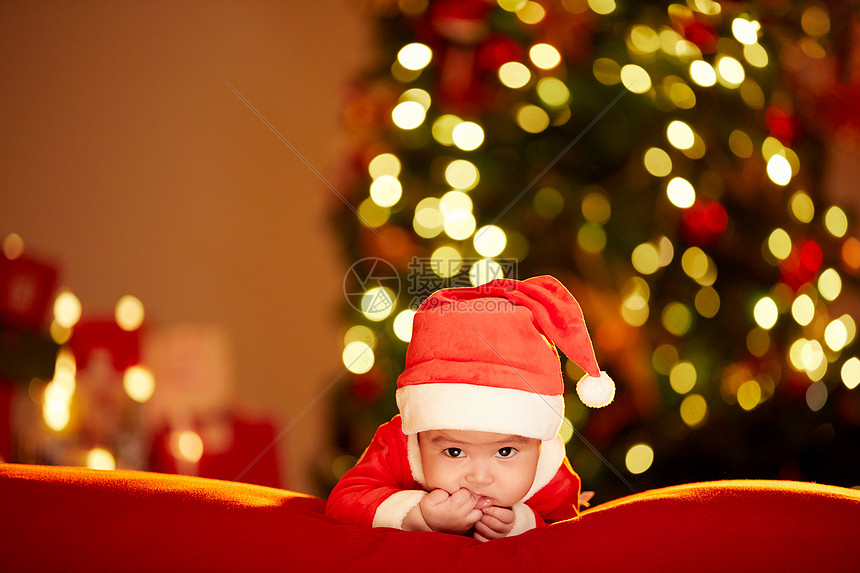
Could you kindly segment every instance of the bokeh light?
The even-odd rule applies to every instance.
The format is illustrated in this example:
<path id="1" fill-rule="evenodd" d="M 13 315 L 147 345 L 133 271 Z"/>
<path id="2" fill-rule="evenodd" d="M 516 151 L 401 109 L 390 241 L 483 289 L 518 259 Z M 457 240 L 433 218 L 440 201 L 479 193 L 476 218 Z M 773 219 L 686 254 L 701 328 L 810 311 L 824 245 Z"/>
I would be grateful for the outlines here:
<path id="1" fill-rule="evenodd" d="M 526 104 L 519 107 L 515 114 L 515 119 L 518 125 L 525 131 L 529 133 L 539 133 L 545 130 L 550 125 L 550 118 L 546 111 L 536 105 Z"/>
<path id="2" fill-rule="evenodd" d="M 504 249 L 506 245 L 507 239 L 506 235 L 500 227 L 493 225 L 487 225 L 478 230 L 475 234 L 473 242 L 476 251 L 484 257 L 494 257 L 500 254 Z"/>
<path id="3" fill-rule="evenodd" d="M 663 177 L 669 175 L 672 169 L 672 162 L 668 153 L 661 149 L 656 147 L 650 147 L 645 153 L 643 157 L 643 162 L 646 169 L 650 174 L 656 177 Z"/>
<path id="4" fill-rule="evenodd" d="M 685 394 L 691 391 L 695 386 L 697 379 L 697 372 L 695 367 L 692 362 L 686 361 L 682 361 L 675 364 L 671 369 L 669 375 L 670 385 L 675 392 L 679 394 Z"/>
<path id="5" fill-rule="evenodd" d="M 477 184 L 479 180 L 479 172 L 476 166 L 472 162 L 462 159 L 458 159 L 450 162 L 445 171 L 445 177 L 448 184 L 455 189 L 467 191 L 473 189 Z"/>
<path id="6" fill-rule="evenodd" d="M 630 91 L 634 93 L 640 94 L 648 92 L 651 88 L 652 84 L 651 79 L 647 71 L 643 68 L 634 64 L 627 64 L 622 67 L 620 71 L 620 78 L 623 85 Z"/>
<path id="7" fill-rule="evenodd" d="M 119 299 L 115 307 L 115 318 L 116 322 L 121 329 L 127 331 L 133 331 L 137 329 L 142 325 L 145 315 L 144 305 L 139 299 L 131 295 L 125 295 Z"/>
<path id="8" fill-rule="evenodd" d="M 395 335 L 401 340 L 408 343 L 411 339 L 414 315 L 415 315 L 415 311 L 411 309 L 406 309 L 398 314 L 393 321 L 393 327 Z"/>
<path id="9" fill-rule="evenodd" d="M 680 405 L 680 415 L 684 423 L 691 428 L 697 428 L 703 425 L 707 418 L 708 412 L 707 402 L 703 396 L 699 394 L 690 394 L 683 399 Z"/>
<path id="10" fill-rule="evenodd" d="M 405 45 L 398 53 L 397 59 L 401 66 L 409 70 L 416 71 L 425 68 L 430 62 L 432 58 L 432 50 L 427 46 L 418 42 Z"/>
<path id="11" fill-rule="evenodd" d="M 641 474 L 648 470 L 651 466 L 654 460 L 654 453 L 652 448 L 646 444 L 636 444 L 629 449 L 625 458 L 625 463 L 629 472 L 633 474 Z"/>
<path id="12" fill-rule="evenodd" d="M 561 56 L 557 49 L 550 44 L 542 43 L 538 43 L 531 47 L 529 51 L 529 57 L 536 67 L 546 70 L 552 69 L 559 65 L 561 61 Z"/>
<path id="13" fill-rule="evenodd" d="M 56 298 L 53 307 L 54 320 L 63 328 L 73 328 L 81 318 L 82 306 L 80 301 L 76 295 L 69 291 L 62 291 Z"/>
<path id="14" fill-rule="evenodd" d="M 498 75 L 501 83 L 507 87 L 514 89 L 522 88 L 528 84 L 531 79 L 531 72 L 523 63 L 511 61 L 513 62 L 507 62 L 501 65 L 498 71 Z"/>
<path id="15" fill-rule="evenodd" d="M 379 207 L 390 207 L 396 204 L 402 196 L 402 185 L 398 179 L 390 175 L 383 175 L 373 181 L 370 187 L 370 197 Z"/>
<path id="16" fill-rule="evenodd" d="M 136 365 L 126 369 L 123 375 L 123 386 L 127 395 L 135 401 L 139 403 L 143 403 L 149 400 L 152 396 L 155 390 L 155 380 L 151 371 L 144 366 Z"/>
<path id="17" fill-rule="evenodd" d="M 396 126 L 404 130 L 411 130 L 420 126 L 423 122 L 426 116 L 426 111 L 423 105 L 415 101 L 403 101 L 396 106 L 392 111 L 392 120 Z"/>
<path id="18" fill-rule="evenodd" d="M 774 300 L 770 297 L 767 296 L 760 299 L 754 306 L 753 315 L 756 322 L 760 327 L 766 330 L 770 330 L 776 323 L 778 316 L 778 309 Z"/>
<path id="19" fill-rule="evenodd" d="M 672 204 L 679 208 L 685 209 L 691 207 L 695 204 L 696 196 L 695 190 L 692 185 L 685 179 L 681 177 L 675 177 L 668 182 L 666 192 L 668 198 Z"/>
<path id="20" fill-rule="evenodd" d="M 356 340 L 346 344 L 342 354 L 342 361 L 345 367 L 351 372 L 355 374 L 362 374 L 368 372 L 373 366 L 375 360 L 374 353 L 369 344 L 361 340 Z"/>
<path id="21" fill-rule="evenodd" d="M 85 460 L 85 465 L 87 468 L 101 470 L 116 470 L 116 460 L 111 452 L 101 447 L 96 447 L 87 452 Z"/>
<path id="22" fill-rule="evenodd" d="M 715 85 L 717 81 L 717 74 L 714 68 L 709 63 L 702 60 L 697 60 L 692 62 L 689 68 L 689 73 L 693 82 L 702 87 L 709 87 Z"/>
<path id="23" fill-rule="evenodd" d="M 396 295 L 389 288 L 382 286 L 369 288 L 362 296 L 361 301 L 362 314 L 370 320 L 378 322 L 385 319 L 393 312 Z"/>
<path id="24" fill-rule="evenodd" d="M 470 121 L 465 121 L 458 124 L 452 131 L 452 138 L 455 146 L 464 151 L 471 151 L 477 149 L 484 142 L 484 131 L 478 124 Z"/>

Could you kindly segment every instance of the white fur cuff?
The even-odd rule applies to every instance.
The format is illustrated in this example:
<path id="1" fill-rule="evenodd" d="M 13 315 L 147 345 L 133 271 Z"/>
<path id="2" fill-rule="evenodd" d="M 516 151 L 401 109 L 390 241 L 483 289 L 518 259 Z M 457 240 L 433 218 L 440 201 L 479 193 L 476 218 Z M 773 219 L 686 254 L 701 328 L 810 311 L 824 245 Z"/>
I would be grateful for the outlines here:
<path id="1" fill-rule="evenodd" d="M 536 527 L 536 519 L 533 511 L 530 507 L 523 503 L 516 503 L 511 508 L 514 512 L 515 518 L 512 530 L 508 533 L 508 537 L 521 534 Z"/>
<path id="2" fill-rule="evenodd" d="M 398 529 L 402 529 L 402 522 L 411 509 L 418 505 L 423 498 L 427 493 L 421 490 L 402 490 L 392 495 L 381 504 L 376 510 L 372 524 L 373 527 L 389 527 Z"/>

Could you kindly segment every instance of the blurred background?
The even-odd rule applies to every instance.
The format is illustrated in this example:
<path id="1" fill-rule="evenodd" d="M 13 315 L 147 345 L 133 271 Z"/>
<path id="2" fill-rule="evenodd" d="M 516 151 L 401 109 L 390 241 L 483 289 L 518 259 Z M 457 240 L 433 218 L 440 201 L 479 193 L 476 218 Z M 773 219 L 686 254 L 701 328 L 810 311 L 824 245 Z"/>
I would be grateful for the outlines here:
<path id="1" fill-rule="evenodd" d="M 3 6 L 0 171 L 0 329 L 0 457 L 8 461 L 176 472 L 278 486 L 323 495 L 356 460 L 378 426 L 396 413 L 393 397 L 417 304 L 437 288 L 549 273 L 563 281 L 582 304 L 600 362 L 619 386 L 614 403 L 598 411 L 581 404 L 573 388 L 582 371 L 561 356 L 568 390 L 564 431 L 570 459 L 597 503 L 645 489 L 698 480 L 759 477 L 860 486 L 860 365 L 855 344 L 860 250 L 856 223 L 860 119 L 854 109 L 860 78 L 860 21 L 853 3 L 569 0 L 381 0 L 352 3 L 327 1 L 303 8 L 284 3 L 49 3 Z"/>

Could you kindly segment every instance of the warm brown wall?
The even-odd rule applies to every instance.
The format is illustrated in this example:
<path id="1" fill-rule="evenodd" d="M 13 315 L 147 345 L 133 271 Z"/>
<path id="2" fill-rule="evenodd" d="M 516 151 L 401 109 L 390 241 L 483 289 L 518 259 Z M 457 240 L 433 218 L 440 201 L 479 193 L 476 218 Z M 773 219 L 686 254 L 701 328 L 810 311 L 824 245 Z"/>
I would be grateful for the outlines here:
<path id="1" fill-rule="evenodd" d="M 13 231 L 23 236 L 28 251 L 60 262 L 64 284 L 80 297 L 86 314 L 110 313 L 118 297 L 132 293 L 146 304 L 148 323 L 166 326 L 185 322 L 225 324 L 234 339 L 237 383 L 244 403 L 275 410 L 282 424 L 289 423 L 340 370 L 336 315 L 344 266 L 324 218 L 324 208 L 337 197 L 228 89 L 228 80 L 321 172 L 332 174 L 339 155 L 338 112 L 345 82 L 366 59 L 367 31 L 356 4 L 347 0 L 293 1 L 200 1 L 117 2 L 111 1 L 3 2 L 0 9 L 0 238 Z M 317 451 L 326 409 L 320 402 L 282 440 L 289 457 L 290 488 L 313 490 L 306 470 Z"/>

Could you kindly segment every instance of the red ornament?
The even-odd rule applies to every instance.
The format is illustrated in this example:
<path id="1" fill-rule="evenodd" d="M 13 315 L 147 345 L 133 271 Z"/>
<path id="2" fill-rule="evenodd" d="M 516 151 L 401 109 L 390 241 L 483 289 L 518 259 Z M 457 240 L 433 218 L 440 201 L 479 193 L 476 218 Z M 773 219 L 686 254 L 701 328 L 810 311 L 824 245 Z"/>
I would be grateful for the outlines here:
<path id="1" fill-rule="evenodd" d="M 111 358 L 111 363 L 116 371 L 123 372 L 126 368 L 140 363 L 140 335 L 138 330 L 132 331 L 125 331 L 118 326 L 115 321 L 107 319 L 83 321 L 75 326 L 70 342 L 70 347 L 74 355 L 77 366 L 82 370 L 86 368 L 92 354 L 98 350 L 103 350 L 108 352 Z"/>
<path id="2" fill-rule="evenodd" d="M 796 292 L 799 288 L 813 280 L 823 263 L 823 254 L 819 245 L 811 240 L 807 240 L 801 246 L 793 245 L 790 255 L 779 264 L 781 280 Z"/>
<path id="3" fill-rule="evenodd" d="M 489 38 L 480 47 L 478 53 L 478 61 L 481 66 L 488 71 L 496 73 L 503 64 L 513 61 L 521 61 L 524 56 L 523 48 L 507 36 L 500 35 L 496 35 Z"/>
<path id="4" fill-rule="evenodd" d="M 683 225 L 682 230 L 686 241 L 693 245 L 706 246 L 712 245 L 726 229 L 728 224 L 728 216 L 723 206 L 718 201 L 708 202 L 697 199 L 694 205 L 684 211 L 682 217 Z"/>
<path id="5" fill-rule="evenodd" d="M 771 135 L 776 138 L 784 145 L 789 146 L 795 138 L 797 125 L 795 118 L 780 108 L 772 107 L 765 112 L 765 120 Z"/>
<path id="6" fill-rule="evenodd" d="M 714 53 L 717 48 L 718 33 L 715 27 L 709 23 L 693 19 L 687 22 L 683 26 L 683 34 L 684 38 L 696 45 L 703 53 Z"/>
<path id="7" fill-rule="evenodd" d="M 58 274 L 56 268 L 34 260 L 22 257 L 11 260 L 0 254 L 0 323 L 32 330 L 39 330 L 45 321 L 51 302 L 51 298 L 56 285 Z"/>

